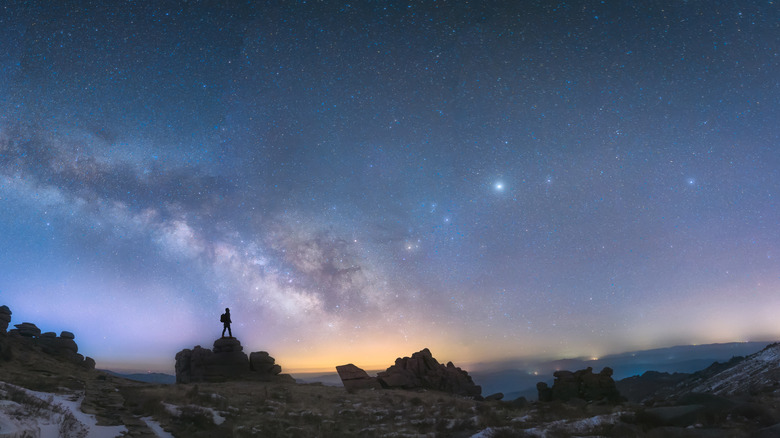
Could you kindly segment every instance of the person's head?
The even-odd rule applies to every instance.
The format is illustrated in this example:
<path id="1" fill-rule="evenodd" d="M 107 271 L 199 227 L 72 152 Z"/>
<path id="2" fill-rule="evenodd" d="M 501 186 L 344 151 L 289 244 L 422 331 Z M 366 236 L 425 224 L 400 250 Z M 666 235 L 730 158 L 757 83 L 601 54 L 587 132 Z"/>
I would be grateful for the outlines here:
<path id="1" fill-rule="evenodd" d="M 226 313 L 229 313 L 230 309 L 229 311 L 229 308 L 227 308 L 225 309 Z"/>

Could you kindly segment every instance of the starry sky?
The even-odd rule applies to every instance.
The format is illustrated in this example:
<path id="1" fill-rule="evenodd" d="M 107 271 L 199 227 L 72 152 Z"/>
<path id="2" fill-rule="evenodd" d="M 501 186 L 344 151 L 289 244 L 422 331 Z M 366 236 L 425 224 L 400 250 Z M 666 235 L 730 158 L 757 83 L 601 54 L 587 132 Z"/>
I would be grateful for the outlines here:
<path id="1" fill-rule="evenodd" d="M 780 10 L 774 1 L 656 1 L 652 2 L 442 1 L 30 1 L 10 0 L 0 6 L 0 302 L 13 309 L 13 323 L 34 322 L 44 331 L 73 330 L 81 352 L 97 359 L 98 367 L 172 371 L 176 351 L 196 345 L 207 347 L 221 334 L 220 313 L 231 307 L 234 333 L 248 351 L 269 351 L 286 371 L 326 369 L 348 362 L 381 369 L 427 346 L 439 360 L 460 365 L 519 357 L 588 357 L 667 345 L 780 339 Z"/>

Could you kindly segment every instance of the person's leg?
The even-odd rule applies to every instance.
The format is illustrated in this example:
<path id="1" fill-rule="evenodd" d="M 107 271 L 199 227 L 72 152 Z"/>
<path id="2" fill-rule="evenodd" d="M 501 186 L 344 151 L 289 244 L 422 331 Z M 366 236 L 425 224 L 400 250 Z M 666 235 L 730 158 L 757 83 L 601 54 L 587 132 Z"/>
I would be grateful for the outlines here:
<path id="1" fill-rule="evenodd" d="M 225 325 L 224 327 L 223 325 L 222 337 L 224 338 L 225 333 L 225 329 L 229 327 Z"/>

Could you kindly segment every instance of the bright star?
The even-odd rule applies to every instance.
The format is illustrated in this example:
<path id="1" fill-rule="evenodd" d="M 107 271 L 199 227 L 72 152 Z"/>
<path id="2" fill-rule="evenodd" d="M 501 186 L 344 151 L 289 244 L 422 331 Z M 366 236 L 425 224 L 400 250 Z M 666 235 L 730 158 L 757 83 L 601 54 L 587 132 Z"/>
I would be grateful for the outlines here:
<path id="1" fill-rule="evenodd" d="M 496 191 L 503 191 L 504 189 L 504 185 L 502 182 L 499 182 L 495 183 L 494 187 Z"/>

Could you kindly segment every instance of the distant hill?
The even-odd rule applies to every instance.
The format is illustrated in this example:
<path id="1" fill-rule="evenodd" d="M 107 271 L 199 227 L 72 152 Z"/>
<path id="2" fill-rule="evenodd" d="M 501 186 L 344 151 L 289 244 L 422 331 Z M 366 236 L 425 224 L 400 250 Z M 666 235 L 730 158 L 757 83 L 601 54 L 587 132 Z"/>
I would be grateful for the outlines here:
<path id="1" fill-rule="evenodd" d="M 159 384 L 172 384 L 176 383 L 176 376 L 162 373 L 132 373 L 128 374 L 120 373 L 108 370 L 100 370 L 108 373 L 123 378 L 140 382 Z"/>
<path id="2" fill-rule="evenodd" d="M 616 381 L 651 371 L 662 373 L 693 373 L 706 368 L 715 362 L 725 362 L 735 356 L 748 356 L 766 347 L 770 341 L 760 342 L 729 343 L 680 346 L 622 353 L 605 356 L 596 360 L 581 358 L 546 361 L 509 361 L 479 364 L 476 370 L 466 369 L 476 384 L 481 385 L 485 395 L 501 392 L 505 394 L 505 400 L 513 400 L 521 396 L 531 399 L 536 399 L 536 383 L 543 381 L 551 384 L 553 380 L 553 372 L 557 370 L 576 370 L 591 367 L 597 371 L 609 366 L 614 372 L 613 377 Z M 301 373 L 293 375 L 299 383 L 320 383 L 331 386 L 342 386 L 337 373 L 332 373 Z M 367 371 L 369 375 L 374 375 L 381 370 Z"/>
<path id="3" fill-rule="evenodd" d="M 776 392 L 780 383 L 780 343 L 775 343 L 758 352 L 743 358 L 735 358 L 724 364 L 714 364 L 708 368 L 692 375 L 690 381 L 680 388 L 677 395 L 688 393 L 707 393 L 719 396 L 733 396 L 754 395 L 764 393 Z"/>
<path id="4" fill-rule="evenodd" d="M 746 356 L 761 350 L 771 342 L 764 342 L 749 342 L 679 346 L 623 353 L 605 356 L 595 360 L 583 358 L 546 361 L 521 360 L 478 364 L 475 370 L 468 370 L 475 382 L 483 387 L 483 395 L 502 391 L 509 399 L 511 395 L 527 395 L 535 393 L 535 383 L 542 381 L 552 383 L 554 370 L 576 370 L 591 367 L 597 372 L 607 366 L 614 370 L 613 377 L 616 381 L 651 371 L 670 373 L 692 373 L 703 369 L 715 362 L 725 362 L 735 356 Z"/>

